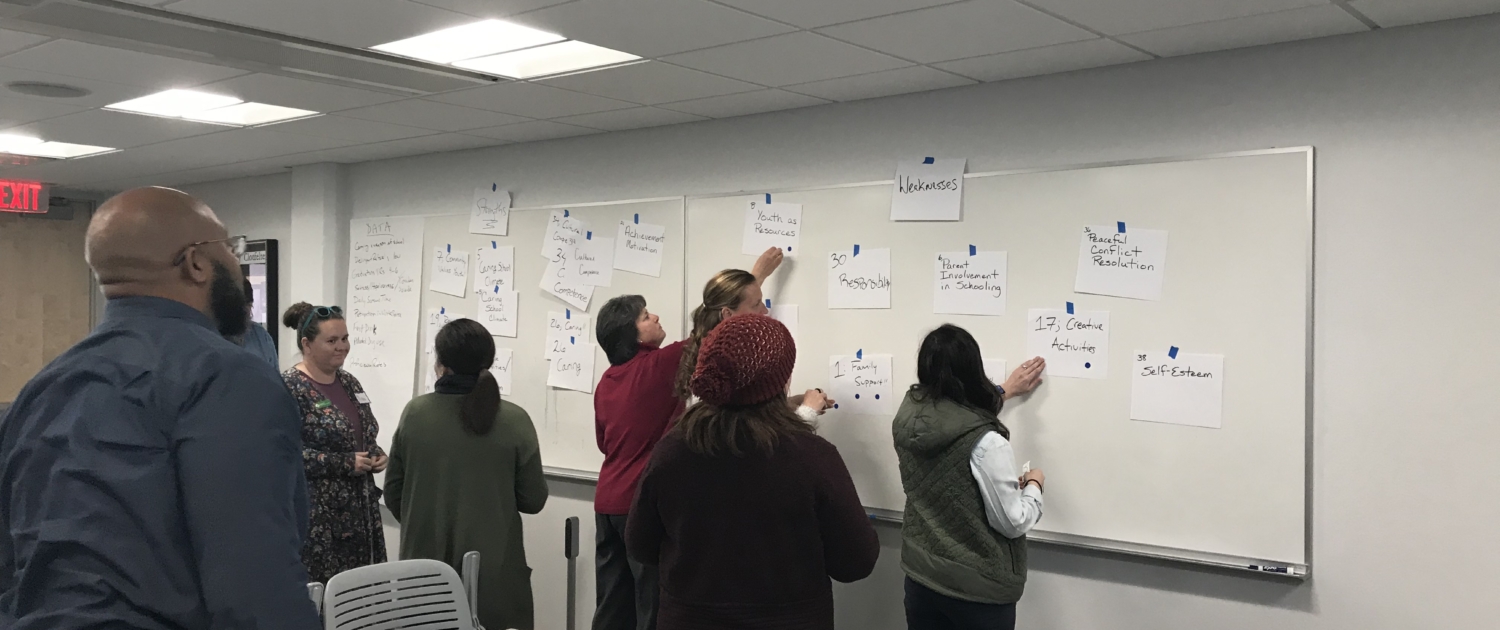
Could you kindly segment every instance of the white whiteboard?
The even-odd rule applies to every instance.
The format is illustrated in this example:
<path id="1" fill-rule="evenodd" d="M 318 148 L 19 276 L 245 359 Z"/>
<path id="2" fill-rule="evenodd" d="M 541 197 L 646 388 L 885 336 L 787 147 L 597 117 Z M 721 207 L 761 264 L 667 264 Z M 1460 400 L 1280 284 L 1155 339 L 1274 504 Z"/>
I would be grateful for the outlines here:
<path id="1" fill-rule="evenodd" d="M 476 235 L 468 232 L 469 214 L 434 216 L 426 218 L 423 254 L 430 254 L 434 248 L 450 244 L 470 253 L 469 294 L 463 298 L 428 290 L 432 261 L 425 262 L 421 284 L 423 324 L 429 308 L 442 307 L 474 320 L 478 310 L 477 298 L 472 295 L 475 272 L 474 251 L 495 244 L 515 247 L 514 279 L 520 295 L 517 338 L 494 337 L 497 348 L 510 348 L 514 351 L 512 374 L 514 393 L 504 397 L 528 411 L 538 431 L 542 458 L 548 468 L 598 474 L 603 460 L 595 439 L 593 397 L 586 393 L 546 387 L 547 362 L 543 357 L 547 313 L 572 307 L 538 288 L 547 261 L 540 254 L 549 214 L 555 209 L 567 209 L 571 216 L 582 218 L 595 233 L 614 238 L 619 221 L 634 221 L 638 213 L 640 222 L 665 226 L 666 234 L 660 278 L 616 270 L 610 287 L 596 287 L 588 311 L 591 315 L 611 297 L 638 293 L 648 300 L 648 309 L 659 315 L 669 338 L 683 327 L 683 198 L 675 198 L 611 203 L 511 209 L 509 236 Z M 427 362 L 422 348 L 417 348 L 416 395 L 426 383 Z M 596 350 L 594 383 L 609 366 L 603 351 Z"/>
<path id="2" fill-rule="evenodd" d="M 1306 460 L 1311 358 L 1312 149 L 1299 148 L 1180 160 L 966 176 L 961 223 L 891 223 L 889 181 L 820 189 L 774 192 L 774 202 L 803 203 L 802 257 L 787 262 L 768 284 L 766 294 L 774 303 L 801 307 L 793 391 L 826 384 L 828 356 L 863 352 L 894 355 L 897 395 L 915 380 L 915 357 L 922 336 L 945 321 L 973 332 L 988 357 L 1005 358 L 1012 369 L 1024 359 L 1027 308 L 1060 308 L 1070 300 L 1084 310 L 1109 310 L 1112 324 L 1109 378 L 1101 380 L 1051 378 L 1028 400 L 1012 400 L 1001 417 L 1013 433 L 1018 455 L 1048 473 L 1046 512 L 1033 538 L 1232 566 L 1267 563 L 1306 571 Z M 1226 355 L 1223 429 L 1210 429 L 1130 421 L 1131 361 L 1134 350 L 1165 350 Z M 1163 299 L 1146 301 L 1073 293 L 1082 226 L 1117 223 L 1171 231 Z M 819 433 L 837 445 L 867 507 L 899 512 L 904 503 L 888 417 L 856 416 L 833 410 L 821 421 Z M 1006 316 L 933 315 L 933 255 L 966 248 L 1008 251 L 1010 293 Z M 753 258 L 739 253 L 747 195 L 690 198 L 687 203 L 689 302 L 702 280 L 724 267 L 749 268 Z M 825 256 L 853 245 L 891 249 L 893 296 L 890 310 L 828 311 Z"/>

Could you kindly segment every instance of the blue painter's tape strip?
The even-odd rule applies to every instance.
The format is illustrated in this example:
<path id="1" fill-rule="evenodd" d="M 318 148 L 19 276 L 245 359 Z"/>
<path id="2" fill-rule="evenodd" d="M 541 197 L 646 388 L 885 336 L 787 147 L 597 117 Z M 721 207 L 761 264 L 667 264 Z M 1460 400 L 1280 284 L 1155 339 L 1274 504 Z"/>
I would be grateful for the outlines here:
<path id="1" fill-rule="evenodd" d="M 566 209 L 565 208 L 564 213 L 565 218 L 570 216 L 570 211 Z"/>
<path id="2" fill-rule="evenodd" d="M 1179 349 L 1175 346 L 1171 346 L 1167 355 L 1171 358 L 1175 360 L 1177 356 Z"/>
<path id="3" fill-rule="evenodd" d="M 975 256 L 977 252 L 977 248 L 973 245 L 969 245 L 969 255 L 971 256 Z"/>
<path id="4" fill-rule="evenodd" d="M 500 293 L 499 292 L 499 287 L 497 284 L 494 288 L 493 292 L 496 294 Z"/>
<path id="5" fill-rule="evenodd" d="M 935 164 L 935 158 L 931 157 L 926 157 L 923 162 L 923 164 L 925 164 L 930 165 Z"/>
<path id="6" fill-rule="evenodd" d="M 570 336 L 570 344 L 576 344 L 576 338 L 572 336 Z"/>
<path id="7" fill-rule="evenodd" d="M 496 241 L 491 240 L 492 249 L 497 249 L 497 245 Z"/>
<path id="8" fill-rule="evenodd" d="M 766 299 L 765 300 L 765 304 L 768 309 L 772 307 L 772 300 L 768 298 Z"/>
<path id="9" fill-rule="evenodd" d="M 592 232 L 587 230 L 586 235 L 586 240 L 591 240 L 592 238 Z"/>
<path id="10" fill-rule="evenodd" d="M 858 256 L 860 252 L 860 247 L 857 243 L 853 247 L 853 256 Z"/>
<path id="11" fill-rule="evenodd" d="M 858 349 L 856 353 L 856 359 L 858 360 L 862 360 L 862 349 Z"/>
<path id="12" fill-rule="evenodd" d="M 571 310 L 569 309 L 565 309 L 565 319 L 571 319 Z"/>
<path id="13" fill-rule="evenodd" d="M 451 244 L 448 244 L 446 247 L 446 251 L 449 253 L 451 253 L 452 249 L 451 248 Z"/>
<path id="14" fill-rule="evenodd" d="M 637 213 L 633 215 L 633 220 L 635 224 L 639 224 L 640 222 L 639 214 Z"/>
<path id="15" fill-rule="evenodd" d="M 445 307 L 440 307 L 440 314 L 445 314 L 446 312 L 446 311 Z"/>
<path id="16" fill-rule="evenodd" d="M 497 184 L 493 183 L 492 184 L 492 192 L 496 192 L 497 190 Z"/>
<path id="17" fill-rule="evenodd" d="M 767 205 L 771 205 L 772 201 L 771 194 L 767 193 L 766 195 L 765 193 L 765 202 Z"/>
<path id="18" fill-rule="evenodd" d="M 1066 312 L 1071 315 L 1075 313 L 1074 304 L 1071 302 L 1066 302 Z"/>
<path id="19" fill-rule="evenodd" d="M 1117 233 L 1126 233 L 1126 226 L 1125 222 L 1121 221 L 1122 222 L 1117 222 Z"/>

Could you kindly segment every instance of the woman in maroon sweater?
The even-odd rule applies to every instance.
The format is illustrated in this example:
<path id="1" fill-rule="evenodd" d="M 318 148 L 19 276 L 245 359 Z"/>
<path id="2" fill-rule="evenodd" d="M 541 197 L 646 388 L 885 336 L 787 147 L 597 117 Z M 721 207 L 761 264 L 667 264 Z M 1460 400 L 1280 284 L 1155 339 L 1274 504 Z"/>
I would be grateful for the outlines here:
<path id="1" fill-rule="evenodd" d="M 831 579 L 849 583 L 870 575 L 879 552 L 878 541 L 838 451 L 789 408 L 785 394 L 795 360 L 795 345 L 784 325 L 761 315 L 740 315 L 723 322 L 703 341 L 692 383 L 693 393 L 701 399 L 657 446 L 640 484 L 625 535 L 629 555 L 638 562 L 659 566 L 660 596 L 657 622 L 659 630 L 733 628 L 737 629 L 832 630 L 834 621 Z"/>

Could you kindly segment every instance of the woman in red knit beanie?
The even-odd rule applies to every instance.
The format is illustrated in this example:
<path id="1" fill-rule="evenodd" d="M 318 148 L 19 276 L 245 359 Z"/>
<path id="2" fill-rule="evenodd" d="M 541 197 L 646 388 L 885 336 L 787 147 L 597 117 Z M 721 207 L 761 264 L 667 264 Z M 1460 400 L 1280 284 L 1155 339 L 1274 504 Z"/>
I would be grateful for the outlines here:
<path id="1" fill-rule="evenodd" d="M 629 554 L 636 562 L 659 566 L 660 594 L 657 624 L 658 630 L 732 628 L 740 629 L 831 630 L 834 626 L 831 579 L 847 583 L 869 576 L 880 551 L 874 530 L 861 506 L 851 478 L 837 450 L 791 409 L 785 397 L 797 353 L 791 335 L 781 323 L 761 315 L 739 315 L 722 322 L 703 340 L 691 385 L 699 400 L 658 445 L 640 483 L 625 535 Z"/>

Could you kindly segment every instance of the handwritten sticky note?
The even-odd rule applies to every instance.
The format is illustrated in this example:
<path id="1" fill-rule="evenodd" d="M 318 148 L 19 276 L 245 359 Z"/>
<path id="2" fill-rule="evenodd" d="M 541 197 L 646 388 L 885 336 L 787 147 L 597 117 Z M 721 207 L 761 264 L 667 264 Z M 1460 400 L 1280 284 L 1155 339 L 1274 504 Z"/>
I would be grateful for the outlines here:
<path id="1" fill-rule="evenodd" d="M 1007 263 L 1008 253 L 1003 251 L 975 251 L 972 255 L 966 251 L 937 253 L 936 258 L 934 285 L 934 314 L 955 314 L 1001 316 L 1005 315 L 1008 295 Z"/>
<path id="2" fill-rule="evenodd" d="M 1138 351 L 1134 355 L 1132 383 L 1131 419 L 1218 429 L 1222 424 L 1224 373 L 1224 356 L 1216 354 L 1199 354 L 1177 353 L 1175 360 L 1165 351 Z"/>
<path id="3" fill-rule="evenodd" d="M 982 359 L 983 368 L 988 379 L 997 386 L 1002 385 L 1009 375 L 1006 359 L 986 357 Z"/>
<path id="4" fill-rule="evenodd" d="M 449 246 L 440 246 L 435 248 L 429 286 L 429 290 L 456 296 L 463 297 L 467 286 L 468 264 L 469 256 L 467 252 L 453 249 Z"/>
<path id="5" fill-rule="evenodd" d="M 1168 231 L 1130 227 L 1125 231 L 1121 231 L 1123 224 L 1112 226 L 1086 226 L 1082 233 L 1075 286 L 1075 292 L 1149 300 L 1160 300 L 1164 281 L 1168 236 Z"/>
<path id="6" fill-rule="evenodd" d="M 957 221 L 962 219 L 962 205 L 964 173 L 967 159 L 919 159 L 898 162 L 892 196 L 891 221 Z"/>
<path id="7" fill-rule="evenodd" d="M 512 369 L 514 354 L 512 348 L 503 348 L 497 347 L 493 364 L 489 371 L 496 380 L 502 395 L 513 395 L 513 386 Z"/>
<path id="8" fill-rule="evenodd" d="M 518 306 L 519 292 L 500 289 L 489 292 L 479 292 L 477 297 L 479 309 L 479 322 L 494 336 L 509 337 L 513 338 L 517 336 Z"/>
<path id="9" fill-rule="evenodd" d="M 770 204 L 758 198 L 748 202 L 742 244 L 742 254 L 758 256 L 771 247 L 780 248 L 786 257 L 796 257 L 800 252 L 800 234 L 803 208 L 801 204 L 778 203 Z"/>
<path id="10" fill-rule="evenodd" d="M 563 345 L 572 342 L 587 342 L 592 343 L 594 339 L 591 329 L 591 319 L 588 314 L 575 311 L 549 311 L 548 315 L 544 348 L 544 358 L 548 360 L 555 359 L 557 355 L 561 353 Z"/>
<path id="11" fill-rule="evenodd" d="M 508 234 L 508 222 L 511 199 L 509 191 L 496 189 L 492 186 L 482 186 L 475 188 L 470 211 L 469 233 L 504 236 Z"/>
<path id="12" fill-rule="evenodd" d="M 573 390 L 592 394 L 594 383 L 594 363 L 596 346 L 583 339 L 574 339 L 563 347 L 561 352 L 548 365 L 547 386 L 556 388 Z"/>
<path id="13" fill-rule="evenodd" d="M 601 238 L 597 233 L 580 240 L 574 250 L 573 263 L 576 268 L 576 277 L 579 283 L 587 286 L 608 287 L 612 284 L 615 249 L 614 240 L 610 238 Z"/>
<path id="14" fill-rule="evenodd" d="M 861 352 L 856 355 L 832 355 L 829 360 L 829 394 L 838 404 L 837 410 L 842 413 L 870 415 L 887 415 L 895 413 L 899 401 L 894 399 L 893 378 L 893 355 L 872 354 Z"/>
<path id="15" fill-rule="evenodd" d="M 1046 362 L 1046 373 L 1051 376 L 1093 379 L 1105 379 L 1108 375 L 1109 339 L 1109 311 L 1076 311 L 1071 315 L 1064 309 L 1029 309 L 1027 324 L 1027 346 L 1029 355 L 1043 357 Z"/>
<path id="16" fill-rule="evenodd" d="M 776 304 L 769 308 L 769 316 L 783 324 L 788 330 L 795 340 L 798 336 L 799 314 L 797 305 L 793 304 Z"/>
<path id="17" fill-rule="evenodd" d="M 502 291 L 515 289 L 514 272 L 514 246 L 498 246 L 492 241 L 485 241 L 476 249 L 474 292 L 479 293 L 490 290 L 498 285 Z"/>
<path id="18" fill-rule="evenodd" d="M 576 274 L 567 267 L 567 257 L 561 256 L 549 261 L 539 283 L 539 287 L 546 293 L 553 296 L 578 309 L 586 311 L 592 299 L 594 287 L 581 284 L 576 278 Z"/>
<path id="19" fill-rule="evenodd" d="M 554 257 L 559 249 L 571 250 L 583 237 L 588 228 L 587 224 L 581 219 L 573 215 L 567 210 L 554 210 L 550 213 L 544 235 L 541 251 L 542 257 L 550 259 Z"/>
<path id="20" fill-rule="evenodd" d="M 614 268 L 621 270 L 653 277 L 660 277 L 665 241 L 665 226 L 624 221 L 620 221 L 615 240 Z"/>
<path id="21" fill-rule="evenodd" d="M 852 251 L 829 252 L 827 259 L 828 279 L 828 309 L 890 309 L 891 283 L 890 249 L 861 249 L 856 245 Z"/>

